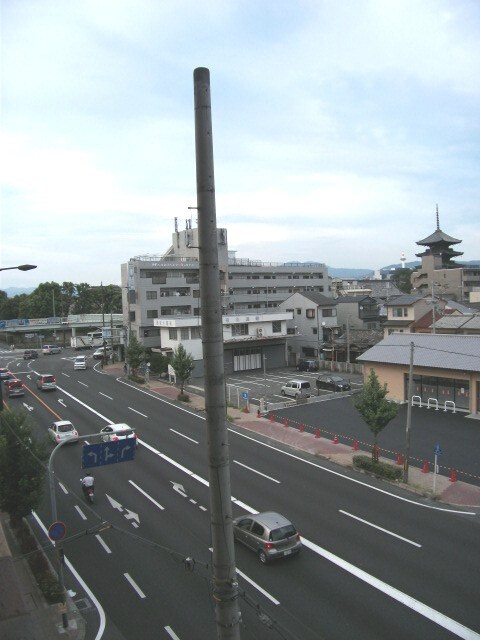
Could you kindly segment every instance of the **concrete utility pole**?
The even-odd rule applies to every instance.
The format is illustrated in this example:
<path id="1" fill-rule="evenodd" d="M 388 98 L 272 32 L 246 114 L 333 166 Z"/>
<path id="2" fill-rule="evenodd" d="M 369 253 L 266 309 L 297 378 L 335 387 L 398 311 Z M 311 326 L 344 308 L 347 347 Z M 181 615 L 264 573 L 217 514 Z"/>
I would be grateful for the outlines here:
<path id="1" fill-rule="evenodd" d="M 212 129 L 210 83 L 209 69 L 197 68 L 194 72 L 195 129 L 199 256 L 200 293 L 204 366 L 206 423 L 208 435 L 208 450 L 211 530 L 213 551 L 213 596 L 215 603 L 217 634 L 218 640 L 240 640 L 239 624 L 241 617 L 238 601 L 238 586 L 236 574 L 233 532 L 228 435 L 226 424 L 226 405 L 224 371 L 222 314 L 217 236 Z"/>
<path id="2" fill-rule="evenodd" d="M 408 484 L 409 461 L 410 439 L 412 405 L 413 387 L 413 374 L 414 352 L 415 343 L 411 341 L 410 346 L 410 351 L 409 372 L 407 396 L 407 411 L 406 434 L 406 440 L 404 460 L 403 479 L 404 483 Z"/>

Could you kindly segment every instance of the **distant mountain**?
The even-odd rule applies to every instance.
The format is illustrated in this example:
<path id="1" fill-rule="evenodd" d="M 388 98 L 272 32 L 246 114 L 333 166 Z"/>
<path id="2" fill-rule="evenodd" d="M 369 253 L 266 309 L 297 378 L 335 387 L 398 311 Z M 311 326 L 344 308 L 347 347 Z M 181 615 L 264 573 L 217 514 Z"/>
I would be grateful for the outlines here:
<path id="1" fill-rule="evenodd" d="M 11 298 L 17 295 L 25 294 L 29 294 L 33 292 L 35 289 L 35 287 L 21 288 L 13 287 L 9 287 L 4 289 L 3 289 L 7 294 L 8 297 Z"/>
<path id="2" fill-rule="evenodd" d="M 360 279 L 370 277 L 375 273 L 372 269 L 364 268 L 366 269 L 354 268 L 339 268 L 327 267 L 328 271 L 328 275 L 331 277 L 348 278 Z"/>

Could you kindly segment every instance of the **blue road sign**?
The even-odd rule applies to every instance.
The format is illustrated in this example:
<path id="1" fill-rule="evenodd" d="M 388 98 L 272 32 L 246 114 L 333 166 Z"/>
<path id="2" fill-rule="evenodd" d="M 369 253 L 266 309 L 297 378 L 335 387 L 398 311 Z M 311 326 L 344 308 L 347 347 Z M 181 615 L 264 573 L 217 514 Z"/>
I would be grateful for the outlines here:
<path id="1" fill-rule="evenodd" d="M 249 396 L 249 395 L 248 391 L 243 391 L 241 395 L 242 395 L 242 399 L 248 400 Z"/>
<path id="2" fill-rule="evenodd" d="M 56 521 L 49 527 L 48 534 L 52 541 L 56 541 L 60 540 L 64 538 L 66 532 L 66 528 L 64 522 Z"/>
<path id="3" fill-rule="evenodd" d="M 437 455 L 441 455 L 443 453 L 442 449 L 439 444 L 436 444 L 434 448 L 434 454 Z"/>
<path id="4" fill-rule="evenodd" d="M 121 440 L 105 442 L 94 444 L 83 445 L 82 452 L 82 469 L 100 466 L 133 460 L 135 455 L 135 446 L 136 442 L 134 438 L 126 438 Z"/>

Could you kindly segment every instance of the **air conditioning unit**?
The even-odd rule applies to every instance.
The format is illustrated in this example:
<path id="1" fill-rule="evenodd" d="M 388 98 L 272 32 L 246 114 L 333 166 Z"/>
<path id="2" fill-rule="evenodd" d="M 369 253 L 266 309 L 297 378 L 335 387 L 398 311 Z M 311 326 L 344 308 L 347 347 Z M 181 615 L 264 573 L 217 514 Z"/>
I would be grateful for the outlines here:
<path id="1" fill-rule="evenodd" d="M 258 328 L 257 331 L 257 335 L 258 337 L 262 337 L 263 335 L 263 330 L 260 328 Z"/>

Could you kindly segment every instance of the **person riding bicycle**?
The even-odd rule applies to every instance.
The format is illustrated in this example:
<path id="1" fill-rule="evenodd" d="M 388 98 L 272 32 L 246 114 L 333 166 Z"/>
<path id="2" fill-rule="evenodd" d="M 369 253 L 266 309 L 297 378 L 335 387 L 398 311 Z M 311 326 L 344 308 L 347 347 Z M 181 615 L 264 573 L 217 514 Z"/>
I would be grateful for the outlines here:
<path id="1" fill-rule="evenodd" d="M 83 491 L 84 491 L 85 494 L 90 487 L 94 490 L 94 478 L 91 474 L 87 473 L 81 481 Z"/>

